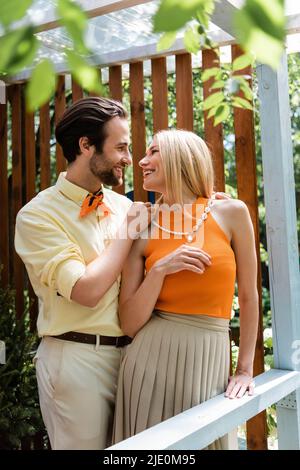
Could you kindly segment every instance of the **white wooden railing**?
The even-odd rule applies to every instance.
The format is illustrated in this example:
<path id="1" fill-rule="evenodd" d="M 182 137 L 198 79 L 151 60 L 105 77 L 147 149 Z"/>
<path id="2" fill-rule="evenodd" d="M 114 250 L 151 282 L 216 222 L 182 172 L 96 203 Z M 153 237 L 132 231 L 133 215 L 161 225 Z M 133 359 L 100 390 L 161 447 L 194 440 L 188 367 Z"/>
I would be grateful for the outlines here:
<path id="1" fill-rule="evenodd" d="M 255 392 L 253 396 L 245 396 L 239 399 L 226 399 L 223 394 L 217 396 L 176 416 L 171 418 L 109 448 L 106 450 L 160 450 L 167 449 L 198 450 L 203 448 L 249 419 L 290 394 L 296 389 L 300 387 L 300 372 L 274 369 L 255 377 Z"/>

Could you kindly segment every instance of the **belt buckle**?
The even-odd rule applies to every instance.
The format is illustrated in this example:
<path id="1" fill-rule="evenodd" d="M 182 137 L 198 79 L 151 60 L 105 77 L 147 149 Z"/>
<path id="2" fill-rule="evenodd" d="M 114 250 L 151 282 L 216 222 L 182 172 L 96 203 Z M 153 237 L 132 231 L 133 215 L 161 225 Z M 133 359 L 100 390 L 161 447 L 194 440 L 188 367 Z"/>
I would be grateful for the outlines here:
<path id="1" fill-rule="evenodd" d="M 121 341 L 119 340 L 123 337 L 119 336 L 121 337 L 116 337 L 116 348 L 118 348 L 122 347 Z"/>

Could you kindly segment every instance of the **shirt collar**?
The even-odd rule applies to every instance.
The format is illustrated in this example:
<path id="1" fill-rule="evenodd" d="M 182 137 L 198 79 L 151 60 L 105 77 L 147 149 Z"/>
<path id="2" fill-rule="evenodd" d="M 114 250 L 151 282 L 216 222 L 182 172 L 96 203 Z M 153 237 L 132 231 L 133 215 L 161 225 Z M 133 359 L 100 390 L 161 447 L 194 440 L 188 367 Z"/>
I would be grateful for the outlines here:
<path id="1" fill-rule="evenodd" d="M 56 183 L 56 187 L 58 190 L 60 192 L 70 199 L 77 203 L 79 205 L 81 205 L 86 196 L 90 193 L 85 189 L 78 186 L 66 179 L 66 172 L 61 172 Z"/>
<path id="2" fill-rule="evenodd" d="M 56 183 L 56 189 L 69 199 L 73 200 L 77 205 L 81 206 L 84 200 L 89 193 L 87 190 L 73 183 L 66 179 L 66 172 L 61 172 Z M 106 197 L 107 193 L 104 187 L 102 186 L 104 197 L 105 203 L 109 209 L 110 209 L 113 214 L 113 211 L 109 200 L 110 199 Z"/>

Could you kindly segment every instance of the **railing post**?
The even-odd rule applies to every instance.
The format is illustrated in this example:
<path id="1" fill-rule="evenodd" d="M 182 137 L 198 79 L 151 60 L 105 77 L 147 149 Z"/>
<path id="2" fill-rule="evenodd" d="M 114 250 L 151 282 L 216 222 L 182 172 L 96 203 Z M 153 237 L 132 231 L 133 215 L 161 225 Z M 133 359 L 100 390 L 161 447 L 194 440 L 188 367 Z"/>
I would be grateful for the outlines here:
<path id="1" fill-rule="evenodd" d="M 261 133 L 266 214 L 267 239 L 269 258 L 269 268 L 273 334 L 274 358 L 276 368 L 294 370 L 300 370 L 300 284 L 295 193 L 289 99 L 287 57 L 284 53 L 279 68 L 276 72 L 265 65 L 259 65 L 257 69 L 258 73 L 259 94 L 261 103 Z M 296 389 L 293 401 L 293 407 L 286 406 L 284 401 L 280 402 L 277 407 L 279 449 L 300 449 L 300 389 Z"/>

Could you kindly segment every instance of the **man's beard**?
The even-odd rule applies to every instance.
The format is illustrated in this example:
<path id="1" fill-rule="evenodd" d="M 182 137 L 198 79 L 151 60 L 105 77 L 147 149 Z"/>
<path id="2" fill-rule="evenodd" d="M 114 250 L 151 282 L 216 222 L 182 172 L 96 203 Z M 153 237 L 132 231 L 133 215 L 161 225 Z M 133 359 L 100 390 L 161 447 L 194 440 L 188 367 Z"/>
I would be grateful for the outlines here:
<path id="1" fill-rule="evenodd" d="M 90 161 L 90 169 L 93 175 L 97 177 L 101 182 L 102 183 L 108 186 L 120 186 L 121 183 L 119 179 L 115 174 L 113 168 L 104 170 L 106 169 L 100 170 L 102 169 L 97 168 L 97 165 L 96 160 L 98 160 L 99 156 L 99 154 L 94 154 Z M 104 155 L 102 154 L 103 159 L 105 159 Z"/>
<path id="2" fill-rule="evenodd" d="M 113 169 L 109 171 L 104 171 L 96 173 L 95 176 L 98 176 L 102 183 L 108 186 L 120 186 L 121 183 L 120 182 L 119 178 L 114 174 Z"/>

